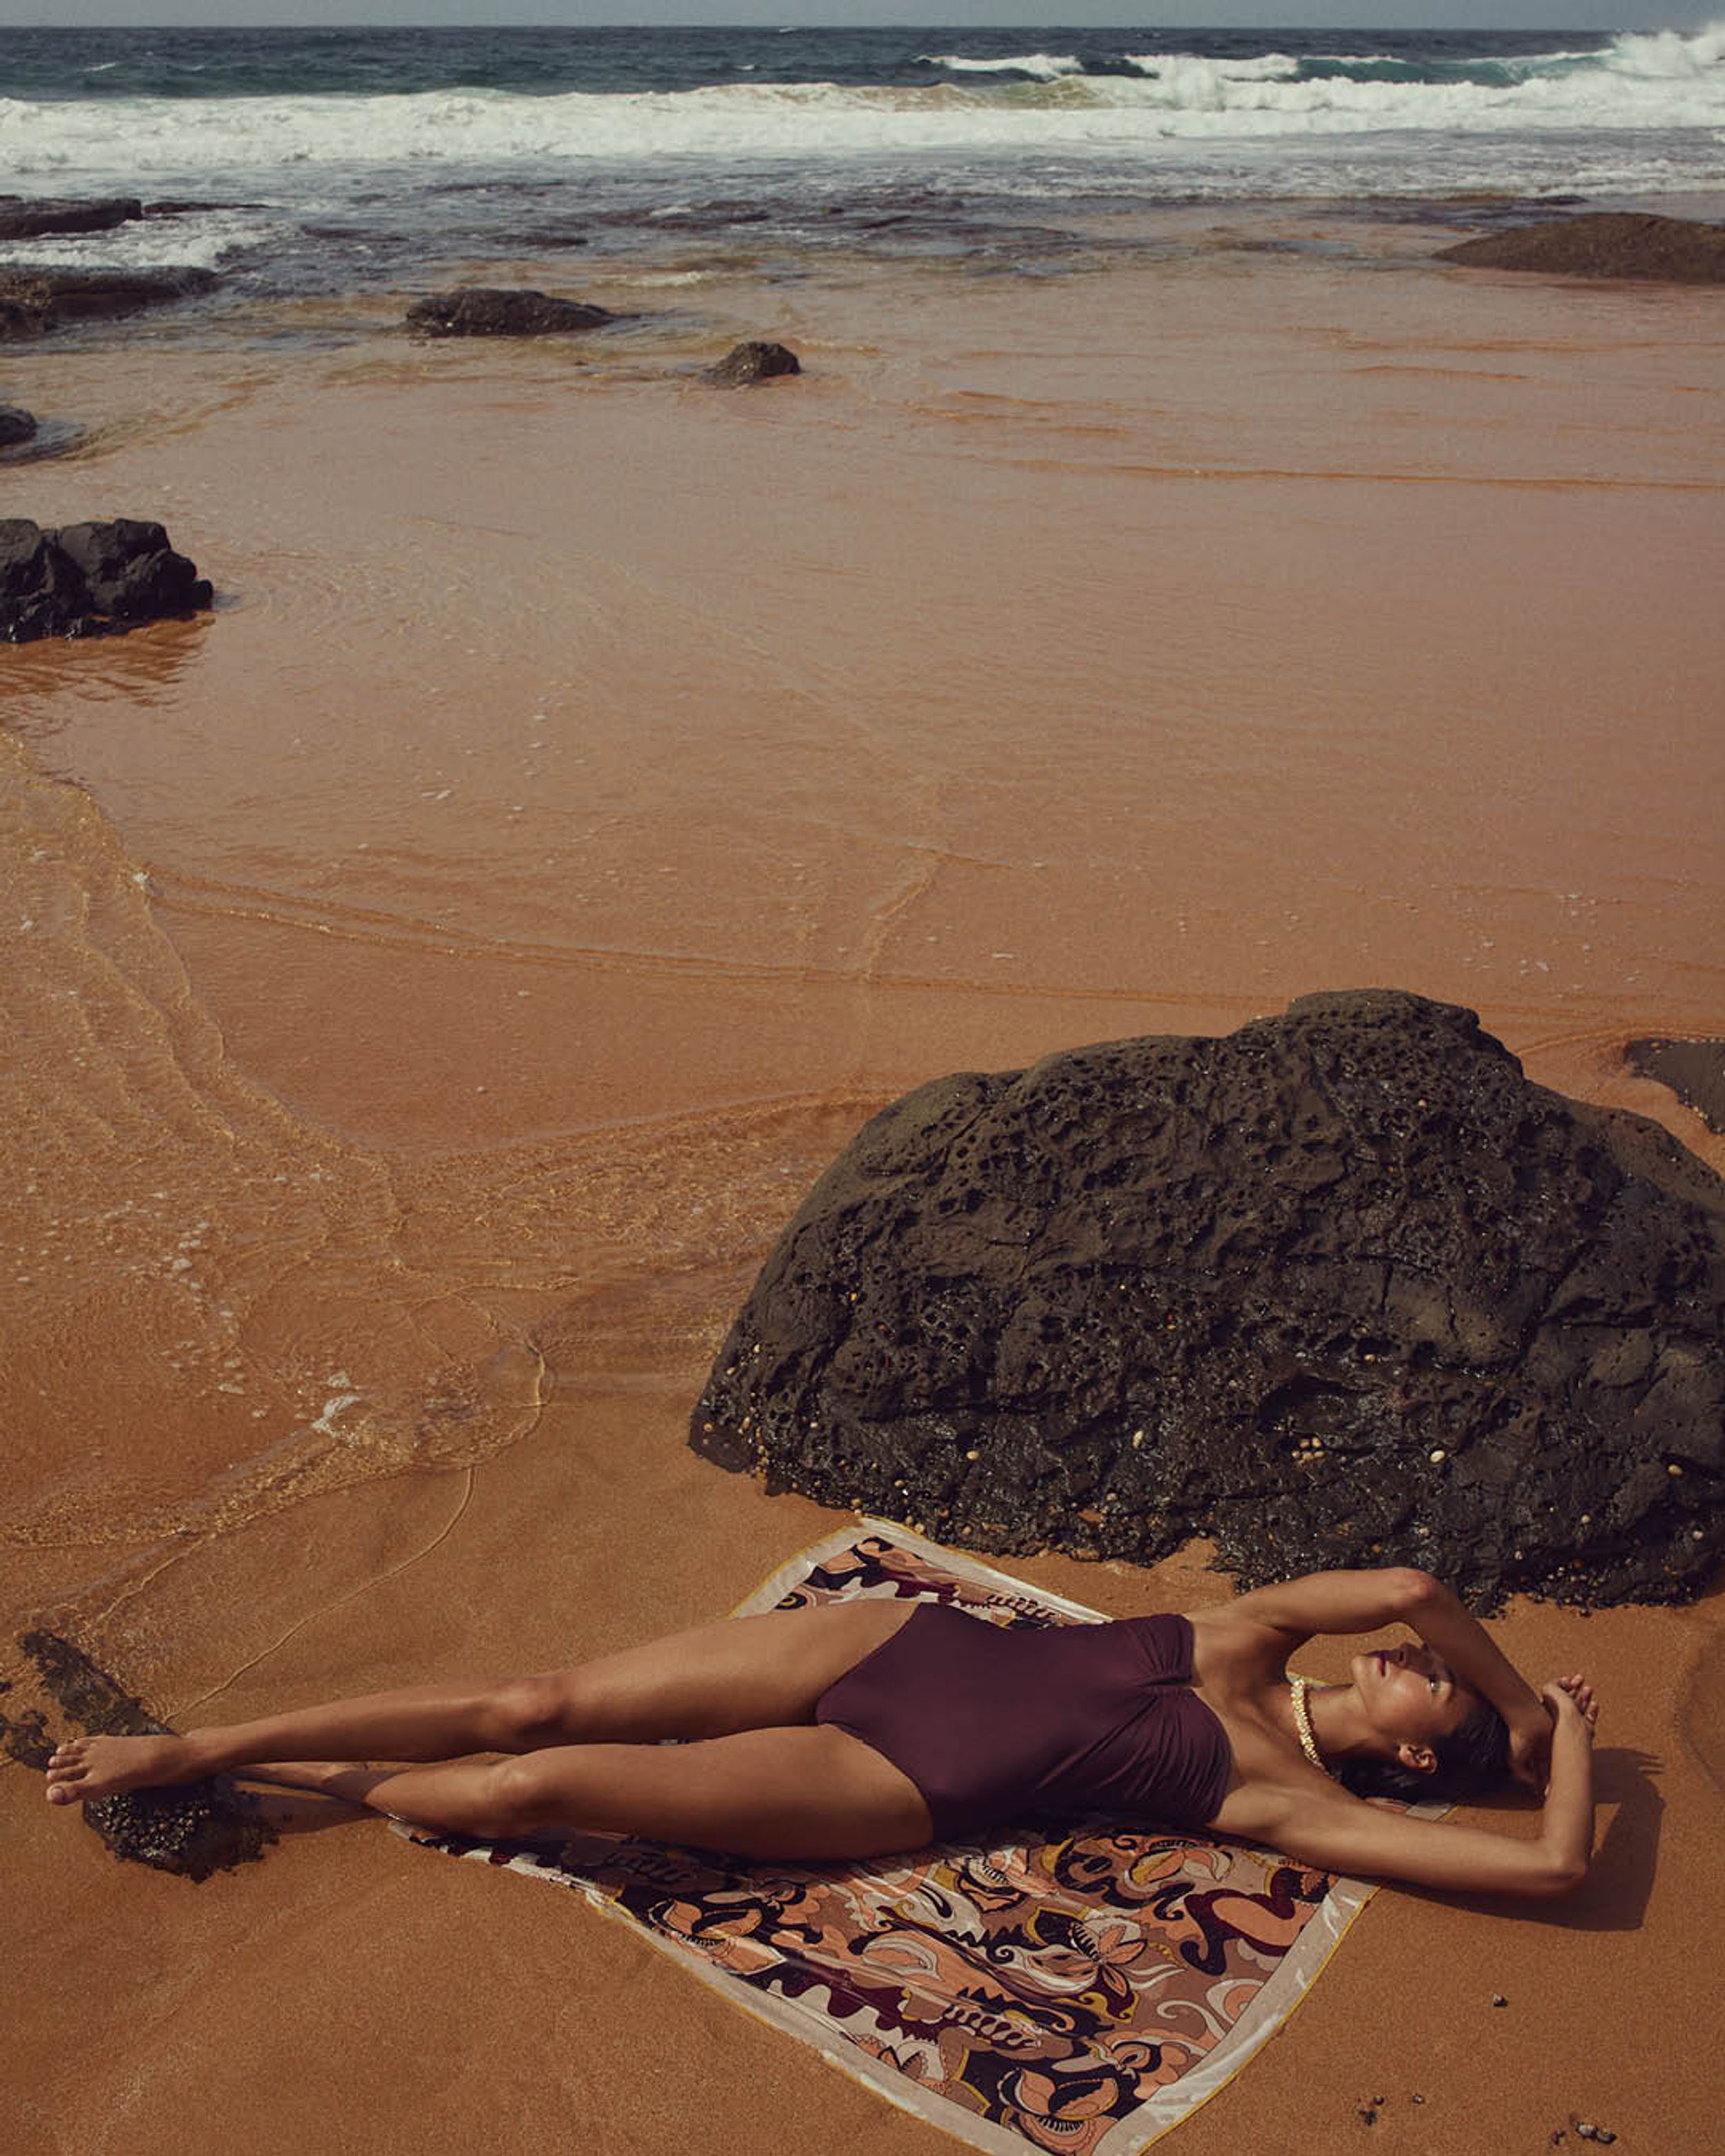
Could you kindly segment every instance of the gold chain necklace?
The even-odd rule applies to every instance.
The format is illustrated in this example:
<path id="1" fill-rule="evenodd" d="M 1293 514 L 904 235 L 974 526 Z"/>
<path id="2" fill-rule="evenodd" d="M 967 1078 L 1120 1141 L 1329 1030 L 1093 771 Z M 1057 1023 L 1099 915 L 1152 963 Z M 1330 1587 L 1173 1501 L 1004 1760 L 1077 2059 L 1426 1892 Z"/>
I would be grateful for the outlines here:
<path id="1" fill-rule="evenodd" d="M 1307 1695 L 1312 1687 L 1312 1681 L 1296 1676 L 1289 1679 L 1293 1716 L 1301 1750 L 1304 1757 L 1314 1768 L 1328 1775 L 1330 1771 L 1326 1765 L 1314 1737 Z"/>

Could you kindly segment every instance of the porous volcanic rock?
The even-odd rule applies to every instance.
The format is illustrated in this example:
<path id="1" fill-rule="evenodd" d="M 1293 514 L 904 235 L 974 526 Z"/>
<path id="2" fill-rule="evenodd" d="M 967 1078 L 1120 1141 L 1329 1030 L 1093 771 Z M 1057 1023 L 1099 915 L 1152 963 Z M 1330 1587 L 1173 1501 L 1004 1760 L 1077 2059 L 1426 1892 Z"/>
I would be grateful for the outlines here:
<path id="1" fill-rule="evenodd" d="M 1486 1609 L 1519 1589 L 1591 1604 L 1686 1599 L 1703 1585 L 1725 1545 L 1725 1184 L 1656 1125 L 1538 1088 L 1470 1011 L 1389 990 L 1312 996 L 1223 1039 L 1144 1038 L 1053 1055 L 1025 1071 L 949 1075 L 911 1092 L 871 1121 L 819 1182 L 775 1249 L 719 1355 L 691 1424 L 698 1452 L 829 1505 L 878 1512 L 969 1547 L 1153 1561 L 1199 1535 L 1249 1584 L 1336 1565 L 1419 1563 Z"/>
<path id="2" fill-rule="evenodd" d="M 39 423 L 33 413 L 18 407 L 0 403 L 0 448 L 14 446 L 31 439 L 37 434 Z"/>
<path id="3" fill-rule="evenodd" d="M 188 267 L 154 270 L 112 271 L 45 268 L 41 270 L 0 271 L 0 341 L 40 336 L 70 321 L 112 318 L 199 295 L 213 290 L 218 281 L 213 271 Z"/>
<path id="4" fill-rule="evenodd" d="M 163 617 L 179 617 L 211 606 L 213 591 L 190 560 L 171 549 L 163 526 L 153 521 L 123 519 L 44 530 L 28 519 L 0 519 L 0 639 L 18 643 L 51 635 L 76 636 L 110 633 Z"/>
<path id="5" fill-rule="evenodd" d="M 0 195 L 0 240 L 15 241 L 50 235 L 74 235 L 107 230 L 144 217 L 142 202 L 134 198 L 33 198 Z"/>
<path id="6" fill-rule="evenodd" d="M 720 386 L 747 386 L 766 379 L 799 374 L 802 370 L 797 356 L 783 344 L 752 339 L 737 344 L 723 358 L 706 370 L 707 379 Z"/>
<path id="7" fill-rule="evenodd" d="M 620 318 L 603 307 L 552 296 L 534 290 L 465 287 L 446 294 L 429 295 L 413 303 L 407 311 L 407 326 L 417 333 L 430 337 L 535 336 L 588 331 L 607 326 Z"/>
<path id="8" fill-rule="evenodd" d="M 1441 250 L 1436 259 L 1471 266 L 1589 277 L 1711 284 L 1725 283 L 1725 227 L 1649 213 L 1592 213 L 1528 224 L 1471 239 Z"/>

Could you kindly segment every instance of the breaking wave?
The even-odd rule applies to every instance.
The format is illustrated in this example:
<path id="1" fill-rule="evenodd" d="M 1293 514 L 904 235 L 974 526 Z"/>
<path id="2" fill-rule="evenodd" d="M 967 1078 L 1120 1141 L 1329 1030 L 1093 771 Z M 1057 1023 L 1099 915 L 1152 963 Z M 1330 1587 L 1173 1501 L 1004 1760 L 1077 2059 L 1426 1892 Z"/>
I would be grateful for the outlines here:
<path id="1" fill-rule="evenodd" d="M 1 190 L 161 187 L 171 177 L 295 202 L 348 192 L 352 174 L 391 167 L 416 188 L 470 177 L 539 185 L 611 170 L 659 182 L 672 167 L 776 186 L 763 167 L 797 167 L 797 185 L 818 196 L 850 185 L 860 162 L 948 187 L 1060 195 L 1089 186 L 1152 195 L 1564 189 L 1656 193 L 1725 185 L 1725 22 L 1696 33 L 1629 32 L 1584 50 L 1528 37 L 1358 36 L 1358 45 L 1290 31 L 1255 49 L 1245 33 L 1193 36 L 1158 52 L 1154 32 L 1074 33 L 1071 51 L 989 51 L 1001 37 L 956 35 L 952 52 L 923 53 L 896 33 L 795 33 L 771 73 L 768 39 L 664 33 L 657 43 L 532 42 L 530 33 L 350 34 L 347 43 L 210 33 L 196 46 L 140 32 L 123 67 L 105 46 L 37 45 L 36 74 L 1 50 Z M 218 251 L 234 236 L 210 228 L 203 244 Z"/>

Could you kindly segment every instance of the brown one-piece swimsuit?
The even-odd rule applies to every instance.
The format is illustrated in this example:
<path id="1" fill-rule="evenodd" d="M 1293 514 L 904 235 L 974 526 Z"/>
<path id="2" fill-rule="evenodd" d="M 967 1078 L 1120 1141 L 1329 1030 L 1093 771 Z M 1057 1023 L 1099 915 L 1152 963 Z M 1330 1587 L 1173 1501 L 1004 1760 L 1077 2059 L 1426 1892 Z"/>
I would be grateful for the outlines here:
<path id="1" fill-rule="evenodd" d="M 1187 1618 L 1171 1614 L 1036 1628 L 998 1626 L 947 1605 L 923 1601 L 903 1626 L 824 1692 L 816 1707 L 816 1720 L 842 1728 L 884 1755 L 914 1783 L 928 1806 L 937 1839 L 950 1840 L 1034 1813 L 1104 1812 L 1130 1820 L 1194 1828 L 1206 1825 L 1219 1808 L 1229 1781 L 1232 1751 L 1217 1717 L 1191 1690 L 1193 1630 Z"/>

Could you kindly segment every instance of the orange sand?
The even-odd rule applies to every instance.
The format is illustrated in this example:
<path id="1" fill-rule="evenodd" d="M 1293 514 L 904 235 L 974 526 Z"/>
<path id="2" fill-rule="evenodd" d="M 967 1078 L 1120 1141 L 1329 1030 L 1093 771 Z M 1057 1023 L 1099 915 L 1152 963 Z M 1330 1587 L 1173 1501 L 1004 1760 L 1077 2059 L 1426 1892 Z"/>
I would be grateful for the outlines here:
<path id="1" fill-rule="evenodd" d="M 734 268 L 675 295 L 692 312 L 610 346 L 408 347 L 365 309 L 303 311 L 300 344 L 224 349 L 171 329 L 19 359 L 11 394 L 93 424 L 78 457 L 0 473 L 7 514 L 159 516 L 223 595 L 213 619 L 0 657 L 0 892 L 12 1053 L 2 1068 L 5 1616 L 64 1628 L 164 1713 L 193 1722 L 446 1672 L 539 1667 L 722 1610 L 830 1520 L 694 1460 L 683 1419 L 726 1317 L 802 1188 L 872 1106 L 922 1076 L 1126 1032 L 1221 1030 L 1310 988 L 1389 983 L 1471 1004 L 1546 1083 L 1655 1116 L 1720 1168 L 1725 1146 L 1620 1058 L 1632 1034 L 1722 1031 L 1719 302 L 1711 293 L 1560 287 L 1425 268 L 1440 234 L 1347 227 L 1357 257 L 1264 254 L 1241 242 L 1327 236 L 1317 223 L 1183 218 L 1170 258 L 1040 281 L 837 260 L 790 286 Z M 295 1840 L 203 1888 L 118 1865 L 8 1765 L 0 1790 L 13 1842 L 6 2078 L 34 2144 L 95 2151 L 444 2148 L 470 2135 L 537 2150 L 935 2150 L 937 2138 L 571 1903 L 412 1853 L 369 1824 Z M 1373 2147 L 1457 2153 L 1543 2148 L 1573 2111 L 1616 2129 L 1625 2154 L 1710 2148 L 1717 2127 L 1725 1599 L 1685 1612 L 1513 1610 L 1503 1636 L 1535 1676 L 1583 1664 L 1605 1691 L 1601 1862 L 1582 1897 L 1528 1915 L 1381 1895 L 1288 2030 L 1170 2145 L 1325 2150 L 1383 2095 Z M 1225 1592 L 1190 1556 L 1155 1575 L 1028 1560 L 1028 1575 L 1113 1610 Z M 752 331 L 785 336 L 809 377 L 728 397 L 673 372 Z M 665 305 L 621 273 L 595 299 Z"/>

